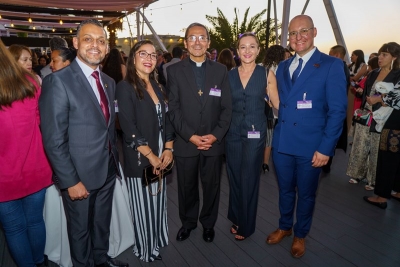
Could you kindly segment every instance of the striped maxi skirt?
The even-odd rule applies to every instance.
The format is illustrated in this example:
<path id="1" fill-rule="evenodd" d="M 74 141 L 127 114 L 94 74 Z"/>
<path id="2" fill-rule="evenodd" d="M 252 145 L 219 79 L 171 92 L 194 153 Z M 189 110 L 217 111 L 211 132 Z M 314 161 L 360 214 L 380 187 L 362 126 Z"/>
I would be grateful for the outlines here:
<path id="1" fill-rule="evenodd" d="M 168 245 L 168 225 L 167 220 L 166 185 L 166 179 L 162 179 L 162 189 L 156 196 L 152 196 L 149 192 L 149 188 L 142 186 L 141 178 L 131 178 L 127 177 L 127 182 L 131 212 L 132 212 L 135 240 L 133 251 L 136 256 L 143 261 L 148 262 L 154 261 L 155 257 L 159 255 L 159 248 Z M 150 185 L 153 195 L 158 189 L 158 181 Z"/>

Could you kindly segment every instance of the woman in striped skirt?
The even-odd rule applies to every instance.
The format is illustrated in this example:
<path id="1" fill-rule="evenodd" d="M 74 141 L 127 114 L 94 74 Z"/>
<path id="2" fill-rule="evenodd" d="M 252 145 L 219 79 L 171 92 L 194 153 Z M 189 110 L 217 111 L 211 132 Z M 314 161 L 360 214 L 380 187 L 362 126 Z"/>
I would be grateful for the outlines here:
<path id="1" fill-rule="evenodd" d="M 125 79 L 117 84 L 116 96 L 119 112 L 119 119 L 123 134 L 124 171 L 127 182 L 135 235 L 134 254 L 142 260 L 148 262 L 161 259 L 159 248 L 168 245 L 167 209 L 166 202 L 166 184 L 165 180 L 146 185 L 142 185 L 143 170 L 145 166 L 152 165 L 154 174 L 162 174 L 173 159 L 173 145 L 174 133 L 167 114 L 167 100 L 163 88 L 155 79 L 155 70 L 157 55 L 152 41 L 145 40 L 136 43 L 130 52 L 127 63 L 127 73 Z"/>

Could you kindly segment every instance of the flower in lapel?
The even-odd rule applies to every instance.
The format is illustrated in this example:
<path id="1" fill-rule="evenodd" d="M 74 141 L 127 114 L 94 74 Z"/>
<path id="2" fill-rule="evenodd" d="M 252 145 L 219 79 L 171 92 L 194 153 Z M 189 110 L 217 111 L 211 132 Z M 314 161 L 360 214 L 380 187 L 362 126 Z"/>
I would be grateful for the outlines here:
<path id="1" fill-rule="evenodd" d="M 320 64 L 317 64 L 317 63 L 313 65 L 315 68 L 319 68 L 320 66 Z"/>
<path id="2" fill-rule="evenodd" d="M 105 88 L 108 88 L 108 84 L 104 83 L 106 84 L 104 84 Z"/>

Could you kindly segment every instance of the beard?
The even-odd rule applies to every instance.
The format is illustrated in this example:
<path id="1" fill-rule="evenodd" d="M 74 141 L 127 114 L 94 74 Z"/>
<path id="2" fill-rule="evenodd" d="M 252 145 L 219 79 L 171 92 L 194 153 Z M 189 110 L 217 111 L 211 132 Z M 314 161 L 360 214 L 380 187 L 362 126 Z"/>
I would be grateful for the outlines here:
<path id="1" fill-rule="evenodd" d="M 83 50 L 78 49 L 78 57 L 89 66 L 98 66 L 102 61 L 104 58 L 104 54 L 101 50 L 97 49 L 93 49 Z M 91 54 L 88 52 L 96 52 L 99 54 Z"/>

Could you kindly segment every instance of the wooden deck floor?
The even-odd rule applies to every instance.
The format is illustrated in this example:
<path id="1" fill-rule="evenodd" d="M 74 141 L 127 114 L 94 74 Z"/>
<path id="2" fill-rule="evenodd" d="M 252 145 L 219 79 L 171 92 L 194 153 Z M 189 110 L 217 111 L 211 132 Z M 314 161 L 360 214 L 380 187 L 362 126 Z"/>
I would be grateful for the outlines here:
<path id="1" fill-rule="evenodd" d="M 130 248 L 117 258 L 128 263 L 132 266 L 150 266 L 154 267 L 163 266 L 173 267 L 240 266 L 246 267 L 259 266 L 369 266 L 396 267 L 400 266 L 400 202 L 394 200 L 390 201 L 387 209 L 383 210 L 365 203 L 361 198 L 365 195 L 370 195 L 374 193 L 365 191 L 363 183 L 354 185 L 348 183 L 348 178 L 345 174 L 348 155 L 341 151 L 337 151 L 330 174 L 322 174 L 320 182 L 312 227 L 306 241 L 307 253 L 300 259 L 291 258 L 290 251 L 292 238 L 286 238 L 278 245 L 269 245 L 265 243 L 265 239 L 268 234 L 277 228 L 279 215 L 278 206 L 278 192 L 276 178 L 272 167 L 270 172 L 261 176 L 260 194 L 258 209 L 257 228 L 255 233 L 244 241 L 238 243 L 229 232 L 230 223 L 226 217 L 227 213 L 229 189 L 225 170 L 223 173 L 221 185 L 221 197 L 218 221 L 215 228 L 216 236 L 213 243 L 205 243 L 202 239 L 202 231 L 200 223 L 188 240 L 181 242 L 175 240 L 176 234 L 181 225 L 178 214 L 177 186 L 175 177 L 170 178 L 168 186 L 168 209 L 170 241 L 168 246 L 160 250 L 163 260 L 151 263 L 145 263 L 137 259 Z M 0 231 L 0 266 L 9 267 L 15 266 L 9 256 L 5 243 L 3 233 Z"/>

